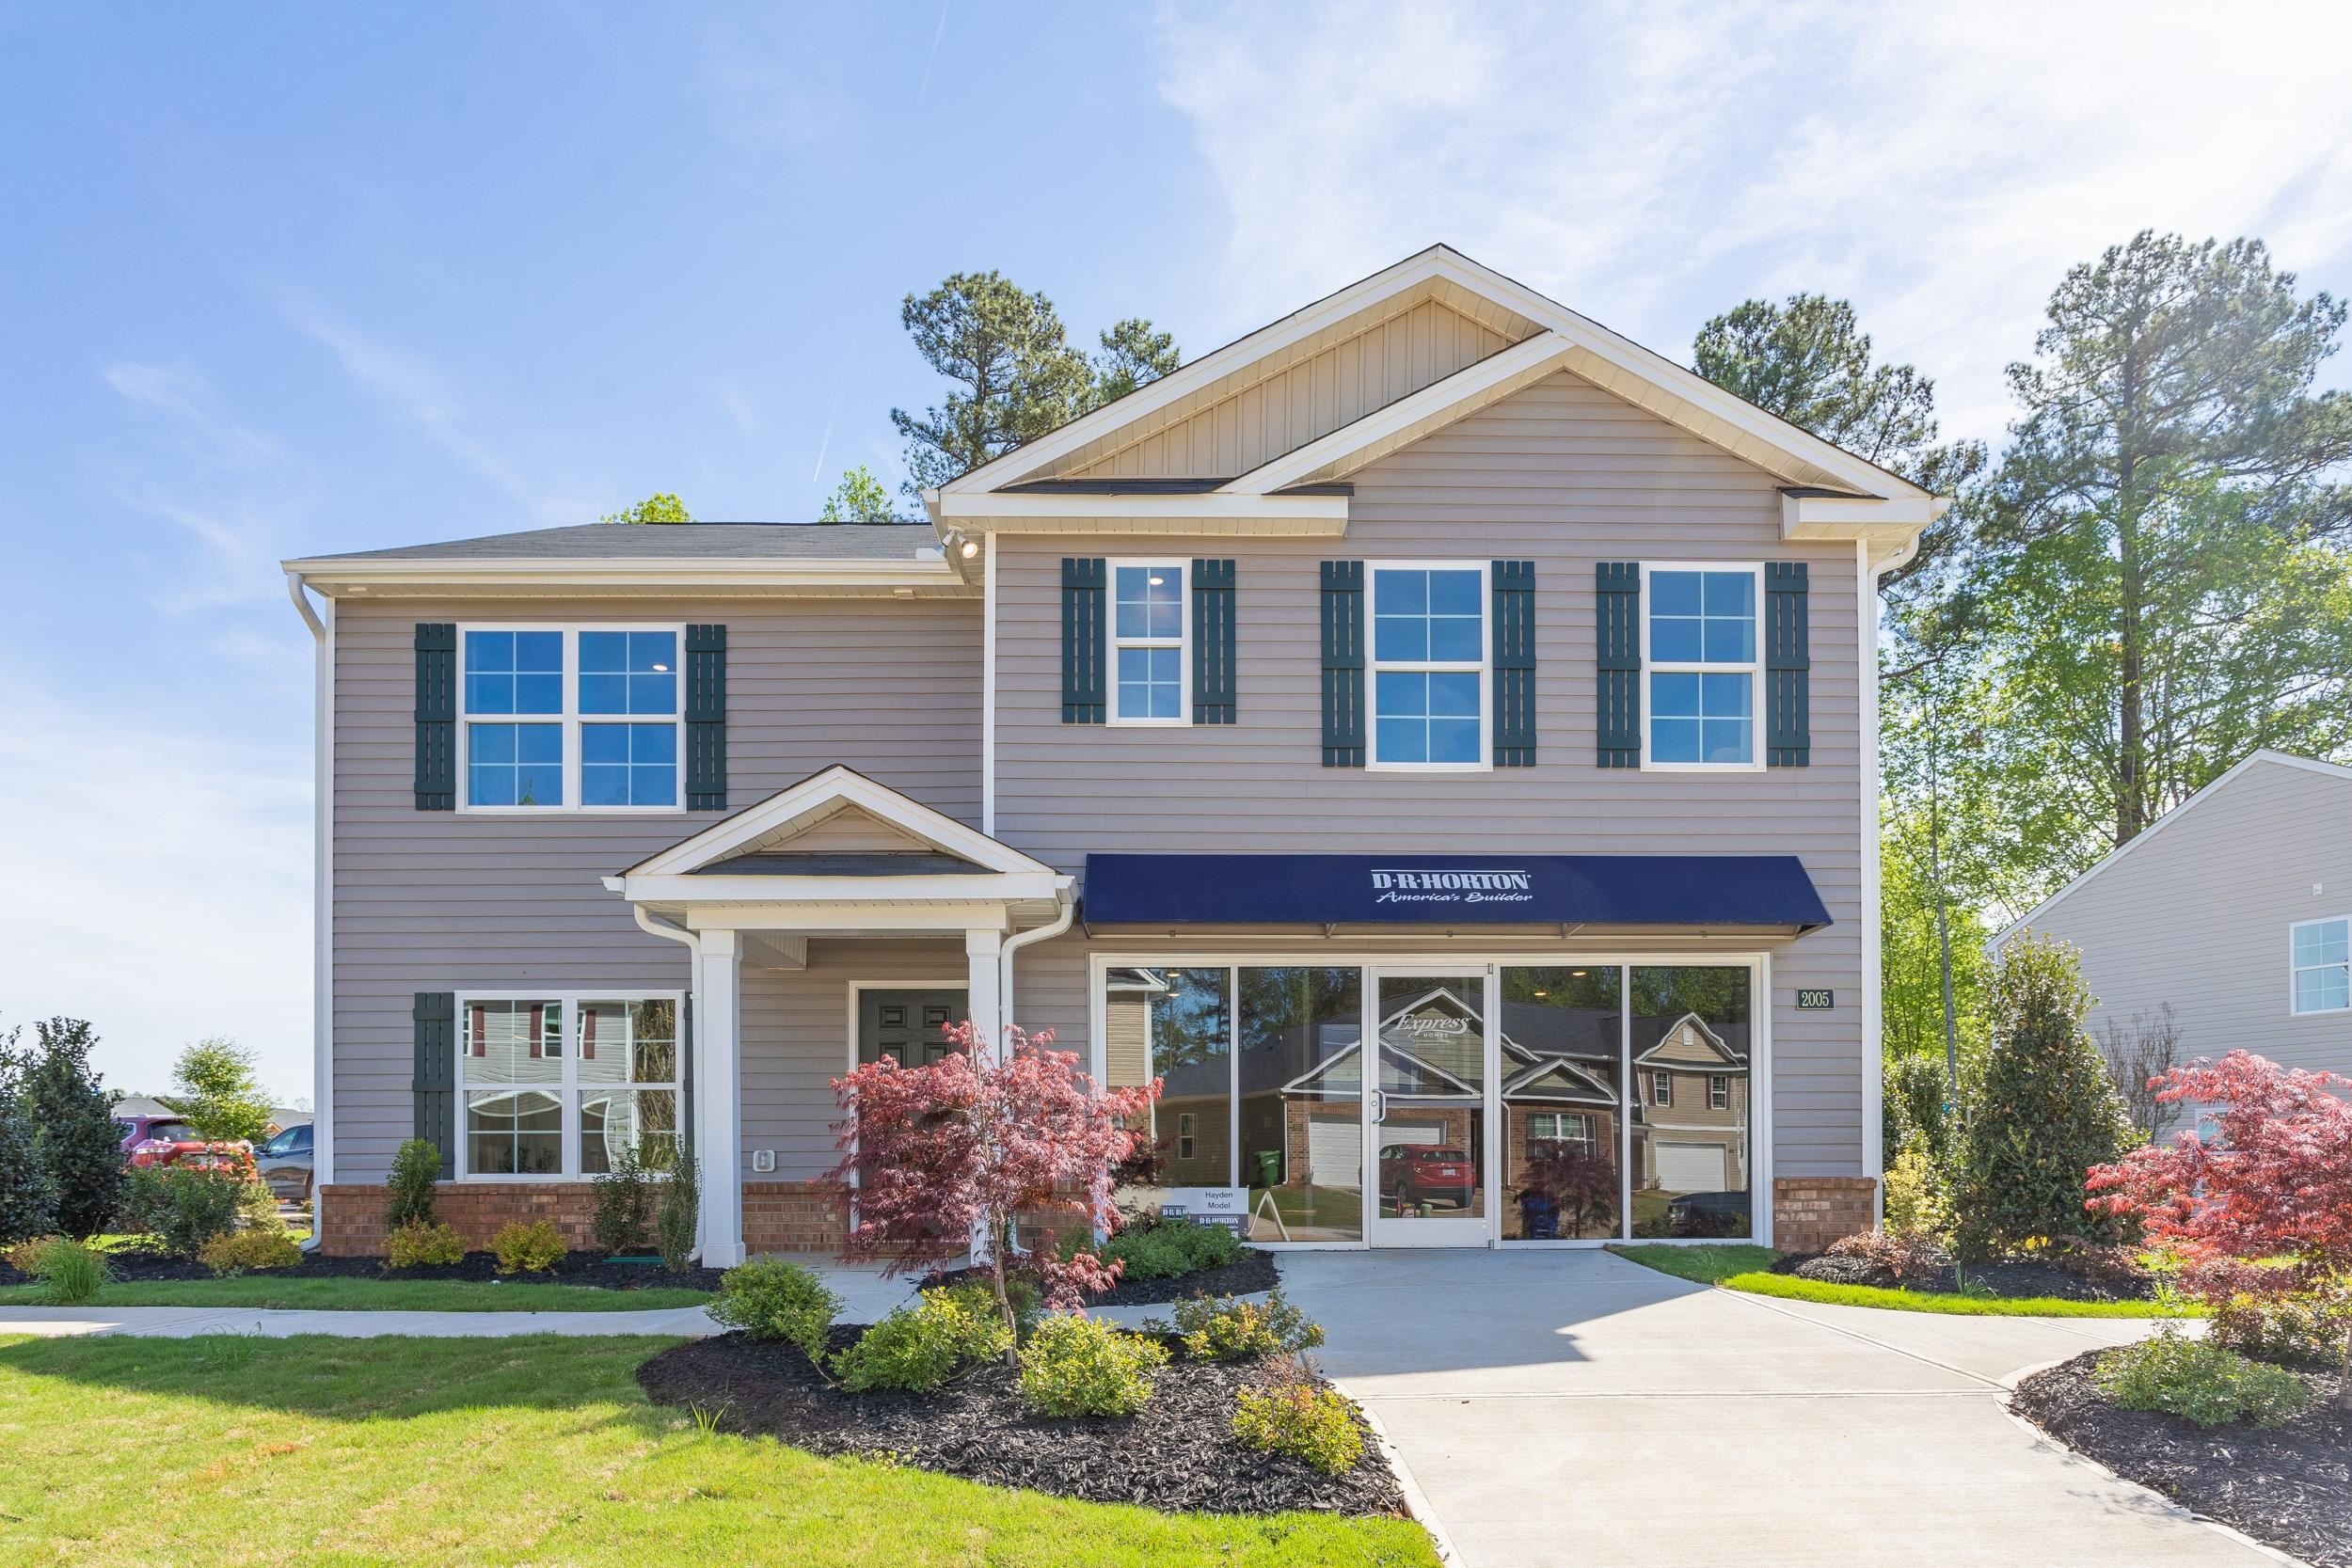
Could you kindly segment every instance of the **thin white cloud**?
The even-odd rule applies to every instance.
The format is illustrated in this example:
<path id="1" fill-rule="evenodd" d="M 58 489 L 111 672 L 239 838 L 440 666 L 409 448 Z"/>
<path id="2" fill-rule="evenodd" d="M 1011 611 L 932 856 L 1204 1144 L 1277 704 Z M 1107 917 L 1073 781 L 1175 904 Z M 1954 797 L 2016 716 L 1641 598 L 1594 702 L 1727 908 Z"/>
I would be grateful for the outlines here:
<path id="1" fill-rule="evenodd" d="M 264 1085 L 278 1096 L 309 1092 L 310 1075 L 310 764 L 306 741 L 230 741 L 119 709 L 100 722 L 57 702 L 18 691 L 0 736 L 0 814 L 10 825 L 8 865 L 13 893 L 0 912 L 0 1029 L 57 1014 L 89 1018 L 103 1037 L 97 1064 L 116 1086 L 161 1087 L 179 1047 L 204 1035 L 230 1034 L 259 1053 Z"/>
<path id="2" fill-rule="evenodd" d="M 2201 236 L 2261 233 L 2310 286 L 2343 285 L 2352 252 L 2352 98 L 2341 91 L 2339 63 L 2352 48 L 2352 7 L 2312 8 L 2259 27 L 2224 7 L 2148 4 L 1724 8 L 1444 6 L 1398 0 L 1385 6 L 1164 7 L 1162 95 L 1186 116 L 1230 208 L 1223 328 L 1243 329 L 1440 239 L 1678 358 L 1700 320 L 1743 297 L 1807 288 L 1851 294 L 1883 350 L 1938 377 L 1948 429 L 1994 436 L 2010 416 L 2001 366 L 2027 354 L 2046 299 L 2067 267 L 2148 227 Z"/>

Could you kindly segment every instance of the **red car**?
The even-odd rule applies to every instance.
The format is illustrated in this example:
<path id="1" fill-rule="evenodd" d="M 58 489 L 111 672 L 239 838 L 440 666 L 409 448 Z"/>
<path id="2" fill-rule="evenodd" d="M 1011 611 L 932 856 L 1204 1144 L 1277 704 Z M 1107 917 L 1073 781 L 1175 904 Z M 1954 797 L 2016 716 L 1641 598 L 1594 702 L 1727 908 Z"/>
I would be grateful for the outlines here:
<path id="1" fill-rule="evenodd" d="M 1442 1145 L 1391 1145 L 1382 1148 L 1379 1164 L 1380 1189 L 1401 1211 L 1437 1201 L 1466 1208 L 1471 1203 L 1477 1185 L 1476 1168 L 1466 1148 Z"/>
<path id="2" fill-rule="evenodd" d="M 207 1143 L 184 1120 L 159 1118 L 133 1118 L 136 1123 L 125 1139 L 128 1163 L 134 1167 L 183 1165 L 237 1170 L 248 1176 L 253 1174 L 253 1156 L 248 1143 Z"/>

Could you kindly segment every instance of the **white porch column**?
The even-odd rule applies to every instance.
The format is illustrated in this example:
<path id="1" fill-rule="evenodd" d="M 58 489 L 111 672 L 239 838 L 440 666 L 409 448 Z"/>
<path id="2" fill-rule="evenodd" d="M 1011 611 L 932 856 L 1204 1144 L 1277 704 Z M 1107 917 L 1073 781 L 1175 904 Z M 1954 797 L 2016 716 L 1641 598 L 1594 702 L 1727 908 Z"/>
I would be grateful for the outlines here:
<path id="1" fill-rule="evenodd" d="M 739 937 L 734 930 L 700 932 L 697 942 L 701 988 L 696 999 L 697 1148 L 701 1163 L 700 1243 L 703 1265 L 726 1269 L 743 1261 L 739 1065 Z"/>
<path id="2" fill-rule="evenodd" d="M 998 928 L 970 928 L 966 930 L 968 1011 L 971 1021 L 986 1043 L 990 1061 L 1001 1061 L 1005 1055 L 1004 1020 L 1001 1015 L 1000 969 L 1003 936 Z"/>

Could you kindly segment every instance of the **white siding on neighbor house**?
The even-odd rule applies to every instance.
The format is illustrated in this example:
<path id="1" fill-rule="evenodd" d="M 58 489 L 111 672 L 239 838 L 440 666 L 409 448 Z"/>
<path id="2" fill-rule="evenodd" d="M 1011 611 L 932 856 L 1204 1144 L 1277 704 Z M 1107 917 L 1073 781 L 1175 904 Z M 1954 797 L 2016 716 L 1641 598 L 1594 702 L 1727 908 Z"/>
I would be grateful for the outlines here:
<path id="1" fill-rule="evenodd" d="M 1238 722 L 1174 730 L 1060 723 L 1059 562 L 1066 554 L 1120 554 L 1111 541 L 1002 538 L 998 547 L 997 833 L 1009 844 L 1064 869 L 1079 870 L 1087 851 L 1209 852 L 1375 850 L 1798 854 L 1822 895 L 1836 924 L 1773 948 L 1775 1164 L 1779 1175 L 1856 1174 L 1863 1166 L 1864 1023 L 1863 811 L 1857 559 L 1851 544 L 1784 543 L 1777 480 L 1573 375 L 1561 373 L 1360 470 L 1343 540 L 1165 540 L 1152 550 L 1236 558 Z M 1533 559 L 1536 563 L 1538 767 L 1461 774 L 1392 773 L 1321 767 L 1319 562 L 1344 559 Z M 1811 766 L 1712 775 L 1597 768 L 1595 566 L 1602 561 L 1807 561 L 1810 564 Z M 1084 943 L 1075 937 L 1029 950 L 1021 959 L 1017 1020 L 1084 1038 Z M 1835 1011 L 1795 1013 L 1795 988 L 1835 988 Z M 1620 950 L 1639 943 L 1599 935 L 1589 945 Z"/>
<path id="2" fill-rule="evenodd" d="M 1289 452 L 1486 357 L 1517 341 L 1434 301 L 1425 301 L 1183 420 L 1073 469 L 1070 477 L 1233 477 Z"/>
<path id="3" fill-rule="evenodd" d="M 478 815 L 414 810 L 414 627 L 417 623 L 723 622 L 728 627 L 729 801 L 739 810 L 832 763 L 844 763 L 948 815 L 977 826 L 979 802 L 979 607 L 976 601 L 830 599 L 634 602 L 465 601 L 343 602 L 338 609 L 334 767 L 334 1131 L 339 1180 L 376 1181 L 413 1126 L 411 1005 L 417 990 L 685 989 L 690 972 L 686 948 L 638 930 L 628 906 L 600 880 L 709 825 L 719 813 Z"/>
<path id="4" fill-rule="evenodd" d="M 2295 1015 L 2291 1002 L 2289 929 L 2296 922 L 2352 915 L 2352 779 L 2261 758 L 2151 837 L 2102 868 L 2030 923 L 2032 928 L 2080 947 L 2083 981 L 2095 1001 L 2090 1019 L 2094 1030 L 2170 1003 L 2176 1010 L 2184 1058 L 2247 1049 L 2290 1066 L 2352 1074 L 2352 1012 Z"/>

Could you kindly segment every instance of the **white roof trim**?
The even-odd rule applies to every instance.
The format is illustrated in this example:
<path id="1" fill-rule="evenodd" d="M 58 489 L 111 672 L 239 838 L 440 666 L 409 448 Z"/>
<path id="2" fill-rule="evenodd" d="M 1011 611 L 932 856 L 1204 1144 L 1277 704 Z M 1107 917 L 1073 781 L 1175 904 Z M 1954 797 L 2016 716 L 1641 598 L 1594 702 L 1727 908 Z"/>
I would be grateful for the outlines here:
<path id="1" fill-rule="evenodd" d="M 1064 455 L 1130 423 L 1144 420 L 1208 385 L 1375 304 L 1382 298 L 1443 281 L 1534 322 L 1566 345 L 1562 366 L 1796 484 L 1828 483 L 1862 496 L 1933 500 L 1926 491 L 1740 399 L 1688 370 L 1441 245 L 1418 254 L 1184 367 L 1175 372 L 947 483 L 940 498 L 990 491 L 1037 476 Z"/>
<path id="2" fill-rule="evenodd" d="M 1694 1011 L 1686 1013 L 1677 1018 L 1662 1031 L 1658 1040 L 1633 1058 L 1634 1066 L 1648 1064 L 1686 1022 L 1694 1026 L 1700 1034 L 1724 1059 L 1726 1072 L 1745 1072 L 1748 1065 L 1738 1058 L 1726 1042 L 1702 1019 Z"/>
<path id="3" fill-rule="evenodd" d="M 1193 535 L 1225 531 L 1336 537 L 1344 532 L 1350 509 L 1347 496 L 1288 496 L 1216 492 L 1136 495 L 1078 495 L 969 493 L 940 491 L 925 497 L 938 525 L 974 533 L 1003 532 L 1154 531 Z"/>
<path id="4" fill-rule="evenodd" d="M 843 765 L 834 765 L 707 828 L 634 865 L 622 875 L 633 900 L 649 895 L 634 889 L 688 876 L 740 851 L 800 817 L 850 804 L 917 839 L 1002 876 L 1069 880 L 1048 866 Z M 794 896 L 791 892 L 728 893 L 718 884 L 755 883 L 765 891 L 801 882 L 823 884 L 836 899 L 845 881 L 881 887 L 898 883 L 946 883 L 961 887 L 952 896 L 976 896 L 993 884 L 985 877 L 928 875 L 904 878 L 834 878 L 693 876 L 699 898 Z M 897 896 L 922 896 L 911 888 Z"/>
<path id="5" fill-rule="evenodd" d="M 1995 953 L 2012 938 L 2045 916 L 2056 906 L 2105 870 L 2123 859 L 2260 762 L 2277 764 L 2344 782 L 2352 782 L 2352 767 L 2302 757 L 2269 749 L 2253 752 L 2163 816 L 2124 845 L 2113 849 L 1987 942 L 1987 953 Z"/>
<path id="6" fill-rule="evenodd" d="M 638 591 L 703 589 L 847 588 L 963 590 L 963 580 L 935 549 L 927 548 L 922 558 L 894 561 L 812 558 L 794 560 L 715 560 L 682 558 L 516 559 L 324 558 L 286 565 L 309 586 L 333 598 L 366 592 L 479 589 L 602 589 Z"/>

